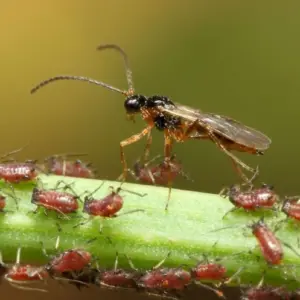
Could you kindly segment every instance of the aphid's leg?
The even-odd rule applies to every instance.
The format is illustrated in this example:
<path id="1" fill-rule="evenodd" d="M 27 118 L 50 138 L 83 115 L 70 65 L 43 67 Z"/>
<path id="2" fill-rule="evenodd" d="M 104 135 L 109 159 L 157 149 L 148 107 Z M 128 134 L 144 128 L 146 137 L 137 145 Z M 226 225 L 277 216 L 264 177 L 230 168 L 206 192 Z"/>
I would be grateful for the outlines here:
<path id="1" fill-rule="evenodd" d="M 164 163 L 168 164 L 167 165 L 168 179 L 168 196 L 165 208 L 165 211 L 169 210 L 168 209 L 168 207 L 171 196 L 172 183 L 171 176 L 171 170 L 172 144 L 172 139 L 167 129 L 164 132 Z"/>
<path id="2" fill-rule="evenodd" d="M 226 198 L 228 195 L 229 190 L 230 192 L 230 188 L 226 187 L 224 187 L 224 189 L 223 187 L 219 193 L 220 196 Z"/>
<path id="3" fill-rule="evenodd" d="M 70 220 L 70 217 L 69 217 L 59 209 L 53 206 L 45 204 L 43 204 L 44 210 L 45 215 L 48 216 L 48 214 L 47 210 L 53 210 L 60 214 L 61 214 L 63 219 Z"/>
<path id="4" fill-rule="evenodd" d="M 120 144 L 120 150 L 121 162 L 123 165 L 123 181 L 125 181 L 127 177 L 127 171 L 128 169 L 126 159 L 125 160 L 124 147 L 125 147 L 138 141 L 148 134 L 152 129 L 154 125 L 150 125 L 140 132 L 140 133 L 133 135 L 125 140 L 121 141 Z"/>
<path id="5" fill-rule="evenodd" d="M 15 194 L 11 194 L 3 191 L 3 193 L 14 199 L 17 211 L 18 210 L 19 210 L 18 198 L 17 198 Z"/>
<path id="6" fill-rule="evenodd" d="M 199 281 L 194 281 L 195 284 L 200 286 L 213 292 L 220 298 L 226 299 L 226 298 L 222 291 L 214 288 L 208 285 L 204 284 Z"/>
<path id="7" fill-rule="evenodd" d="M 171 253 L 171 251 L 169 251 L 165 258 L 162 259 L 158 264 L 153 267 L 152 266 L 152 270 L 155 270 L 161 267 L 162 264 L 170 257 Z"/>
<path id="8" fill-rule="evenodd" d="M 114 217 L 118 217 L 133 213 L 138 212 L 145 212 L 145 210 L 143 209 L 135 209 L 133 210 L 132 210 L 120 213 L 113 216 Z"/>
<path id="9" fill-rule="evenodd" d="M 55 280 L 61 281 L 65 281 L 69 282 L 76 283 L 87 286 L 89 286 L 89 284 L 79 280 L 66 278 L 54 276 L 52 278 Z M 74 274 L 72 274 L 72 276 L 77 276 Z"/>
<path id="10" fill-rule="evenodd" d="M 296 254 L 299 258 L 300 256 L 300 255 L 296 250 L 296 249 L 289 244 L 285 242 L 280 239 L 279 240 L 284 246 L 288 248 L 293 252 L 295 253 L 293 254 Z"/>
<path id="11" fill-rule="evenodd" d="M 129 264 L 130 268 L 137 272 L 138 271 L 140 271 L 134 266 L 133 262 L 129 256 L 126 255 L 128 254 L 124 254 Z"/>
<path id="12" fill-rule="evenodd" d="M 85 222 L 83 222 L 79 223 L 73 226 L 73 228 L 76 228 L 82 225 L 84 225 L 90 222 L 91 220 L 92 222 L 92 218 L 87 219 Z"/>
<path id="13" fill-rule="evenodd" d="M 237 210 L 238 208 L 237 207 L 233 207 L 233 208 L 229 210 L 223 215 L 222 219 L 223 219 L 230 213 Z"/>
<path id="14" fill-rule="evenodd" d="M 103 181 L 100 185 L 100 186 L 95 189 L 95 190 L 91 192 L 85 191 L 81 194 L 78 196 L 80 197 L 84 195 L 85 194 L 87 194 L 87 196 L 85 197 L 89 198 L 93 196 L 99 189 L 102 189 L 100 188 L 104 185 L 105 181 Z"/>
<path id="15" fill-rule="evenodd" d="M 162 293 L 158 293 L 148 292 L 147 290 L 146 294 L 150 296 L 153 296 L 167 299 L 174 300 L 178 300 L 178 297 L 174 297 L 167 295 L 164 291 L 163 295 Z"/>
<path id="16" fill-rule="evenodd" d="M 280 220 L 276 223 L 274 228 L 274 232 L 277 232 L 280 228 L 282 224 L 283 223 L 288 221 L 289 219 L 289 218 L 287 215 L 286 218 Z"/>
<path id="17" fill-rule="evenodd" d="M 35 160 L 27 159 L 29 160 L 25 160 L 25 163 L 29 164 L 36 165 L 36 164 L 38 161 L 39 160 Z"/>
<path id="18" fill-rule="evenodd" d="M 6 279 L 12 287 L 23 290 L 30 291 L 47 292 L 49 291 L 46 290 L 37 288 L 25 287 L 21 285 L 23 284 L 28 284 L 28 282 L 24 281 L 20 281 L 22 282 L 11 280 L 11 279 L 6 277 Z"/>
<path id="19" fill-rule="evenodd" d="M 53 190 L 56 190 L 60 188 L 58 187 L 62 184 L 64 184 L 64 187 L 61 189 L 65 190 L 68 190 L 69 189 L 75 196 L 76 194 L 74 190 L 73 190 L 72 186 L 74 183 L 75 182 L 68 183 L 63 180 L 59 180 L 59 182 L 58 180 Z"/>
<path id="20" fill-rule="evenodd" d="M 222 284 L 226 284 L 225 285 L 230 283 L 231 282 L 236 279 L 236 277 L 246 268 L 242 266 L 242 267 L 239 268 L 232 276 L 227 279 L 222 283 L 217 286 L 218 287 L 222 285 Z"/>

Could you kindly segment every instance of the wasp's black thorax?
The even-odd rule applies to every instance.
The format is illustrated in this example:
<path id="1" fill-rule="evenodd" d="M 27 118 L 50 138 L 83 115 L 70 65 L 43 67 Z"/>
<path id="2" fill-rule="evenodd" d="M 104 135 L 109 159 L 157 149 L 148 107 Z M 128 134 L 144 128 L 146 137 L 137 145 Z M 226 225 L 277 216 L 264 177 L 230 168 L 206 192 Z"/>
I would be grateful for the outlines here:
<path id="1" fill-rule="evenodd" d="M 127 97 L 125 101 L 124 106 L 128 114 L 133 114 L 140 113 L 142 108 L 145 109 L 151 109 L 155 112 L 155 107 L 174 107 L 175 105 L 168 97 L 164 96 L 157 96 L 157 95 L 149 97 L 148 98 L 142 95 L 137 94 Z M 157 112 L 153 114 L 153 121 L 155 125 L 158 130 L 171 129 L 177 129 L 181 123 L 180 118 L 172 116 L 166 113 L 160 112 L 157 109 Z"/>
<path id="2" fill-rule="evenodd" d="M 162 112 L 160 112 L 154 117 L 154 121 L 153 119 L 155 125 L 158 130 L 171 129 L 176 129 L 181 123 L 180 119 L 177 117 L 172 116 Z M 154 108 L 159 106 L 164 107 L 166 107 L 175 106 L 173 102 L 167 97 L 163 96 L 152 96 L 147 99 L 146 107 L 149 108 Z"/>

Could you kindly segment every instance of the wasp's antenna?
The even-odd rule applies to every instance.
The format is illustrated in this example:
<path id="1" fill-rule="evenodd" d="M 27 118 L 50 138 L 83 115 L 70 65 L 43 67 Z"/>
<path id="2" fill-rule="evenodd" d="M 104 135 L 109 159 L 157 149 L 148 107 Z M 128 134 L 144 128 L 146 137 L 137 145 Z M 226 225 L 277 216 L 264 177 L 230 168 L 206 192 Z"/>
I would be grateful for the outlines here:
<path id="1" fill-rule="evenodd" d="M 59 80 L 70 80 L 85 81 L 94 84 L 99 85 L 108 89 L 122 94 L 127 96 L 128 94 L 128 92 L 127 91 L 123 91 L 110 85 L 103 82 L 92 79 L 87 77 L 79 76 L 64 75 L 60 75 L 48 79 L 41 82 L 30 91 L 31 93 L 32 94 L 42 87 L 52 82 Z"/>
<path id="2" fill-rule="evenodd" d="M 119 46 L 115 44 L 102 44 L 97 47 L 97 50 L 113 49 L 119 52 L 123 57 L 125 65 L 126 77 L 128 85 L 128 93 L 129 95 L 133 95 L 134 93 L 134 88 L 133 84 L 132 73 L 129 63 L 128 57 L 124 50 Z"/>

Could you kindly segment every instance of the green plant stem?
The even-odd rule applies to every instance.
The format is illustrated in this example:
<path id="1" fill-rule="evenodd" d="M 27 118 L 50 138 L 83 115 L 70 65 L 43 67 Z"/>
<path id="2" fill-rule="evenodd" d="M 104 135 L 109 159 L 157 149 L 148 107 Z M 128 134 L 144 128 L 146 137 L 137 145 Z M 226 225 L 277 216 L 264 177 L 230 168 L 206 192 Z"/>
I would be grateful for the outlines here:
<path id="1" fill-rule="evenodd" d="M 15 185 L 15 194 L 19 199 L 19 210 L 16 210 L 13 199 L 8 199 L 8 204 L 5 212 L 0 216 L 0 233 L 1 247 L 4 261 L 14 261 L 18 246 L 22 246 L 22 262 L 47 263 L 47 258 L 43 255 L 41 241 L 48 253 L 55 253 L 55 239 L 60 235 L 59 251 L 77 247 L 82 247 L 90 251 L 95 257 L 101 267 L 112 267 L 117 250 L 120 254 L 120 266 L 128 268 L 128 261 L 122 254 L 128 255 L 136 267 L 146 270 L 151 268 L 171 252 L 170 257 L 166 260 L 165 265 L 174 267 L 184 265 L 188 268 L 196 265 L 196 261 L 191 257 L 197 257 L 202 261 L 205 254 L 211 261 L 217 258 L 227 267 L 229 275 L 235 272 L 241 267 L 245 267 L 239 276 L 242 283 L 256 283 L 261 279 L 263 271 L 266 270 L 265 281 L 277 285 L 285 284 L 299 275 L 297 267 L 288 266 L 300 264 L 300 258 L 292 251 L 284 246 L 284 254 L 283 267 L 275 268 L 269 267 L 263 259 L 257 246 L 256 240 L 251 234 L 251 230 L 245 226 L 262 216 L 262 212 L 249 213 L 239 210 L 231 213 L 222 221 L 224 214 L 233 207 L 229 201 L 218 195 L 173 189 L 168 212 L 164 210 L 168 192 L 167 188 L 125 183 L 121 188 L 147 195 L 143 197 L 123 191 L 119 192 L 124 198 L 124 205 L 119 214 L 138 209 L 145 211 L 126 214 L 116 218 L 106 219 L 95 217 L 88 224 L 72 228 L 77 224 L 84 221 L 89 216 L 82 212 L 82 203 L 78 212 L 70 216 L 71 220 L 66 220 L 53 211 L 45 215 L 42 208 L 38 214 L 31 213 L 37 207 L 31 203 L 32 185 L 28 184 Z M 43 184 L 44 188 L 50 189 L 54 187 L 58 180 L 63 180 L 68 183 L 72 182 L 76 194 L 81 194 L 85 191 L 93 191 L 103 182 L 99 180 L 77 179 L 64 177 L 43 175 L 39 177 Z M 297 250 L 297 229 L 292 222 L 284 223 L 276 235 Z M 121 183 L 105 181 L 103 187 L 92 197 L 101 198 L 109 194 L 111 186 L 118 188 Z M 283 217 L 279 212 L 277 217 L 275 212 L 266 212 L 265 221 L 271 226 Z M 100 221 L 103 226 L 103 233 L 99 233 Z M 60 224 L 62 231 L 58 232 L 56 222 Z M 214 231 L 225 227 L 230 227 L 224 230 Z M 96 237 L 95 241 L 88 243 L 88 241 Z M 8 189 L 4 183 L 2 189 Z"/>

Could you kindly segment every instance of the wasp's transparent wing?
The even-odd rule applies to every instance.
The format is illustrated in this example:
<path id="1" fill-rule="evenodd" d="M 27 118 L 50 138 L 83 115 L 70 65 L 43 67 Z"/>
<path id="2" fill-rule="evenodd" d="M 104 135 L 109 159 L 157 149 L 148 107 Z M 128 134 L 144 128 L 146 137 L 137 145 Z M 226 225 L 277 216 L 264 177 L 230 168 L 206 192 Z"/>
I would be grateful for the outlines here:
<path id="1" fill-rule="evenodd" d="M 259 150 L 260 151 L 264 151 L 268 149 L 271 143 L 271 139 L 262 133 L 235 120 L 225 116 L 214 114 L 201 112 L 201 111 L 190 107 L 179 104 L 170 105 L 163 107 L 158 107 L 159 110 L 164 113 L 181 118 L 184 122 L 185 121 L 192 123 L 198 119 L 202 124 L 204 123 L 210 127 L 214 132 L 234 142 L 247 147 Z M 192 136 L 197 138 L 197 132 Z M 200 135 L 203 136 L 203 131 L 201 131 Z"/>

